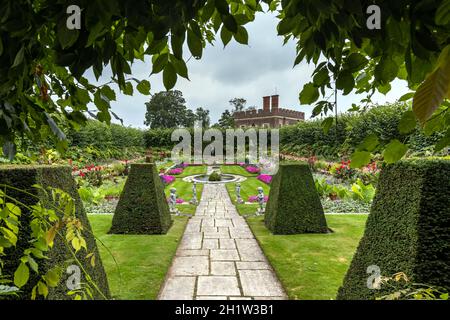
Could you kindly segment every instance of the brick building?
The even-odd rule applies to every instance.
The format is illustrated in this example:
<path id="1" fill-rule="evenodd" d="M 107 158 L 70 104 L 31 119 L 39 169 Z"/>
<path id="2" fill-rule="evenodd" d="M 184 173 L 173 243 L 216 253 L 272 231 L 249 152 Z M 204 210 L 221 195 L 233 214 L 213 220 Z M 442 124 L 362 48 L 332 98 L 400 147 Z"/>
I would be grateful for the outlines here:
<path id="1" fill-rule="evenodd" d="M 294 124 L 304 120 L 304 112 L 281 108 L 279 108 L 279 95 L 263 96 L 263 109 L 243 111 L 235 112 L 233 115 L 236 127 L 256 127 L 277 128 L 286 125 Z"/>

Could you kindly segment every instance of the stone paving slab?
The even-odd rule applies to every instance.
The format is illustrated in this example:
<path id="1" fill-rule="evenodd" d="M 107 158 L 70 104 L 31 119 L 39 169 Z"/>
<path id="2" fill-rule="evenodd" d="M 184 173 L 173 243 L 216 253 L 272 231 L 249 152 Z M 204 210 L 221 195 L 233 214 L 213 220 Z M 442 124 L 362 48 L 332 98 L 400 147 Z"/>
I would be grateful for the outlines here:
<path id="1" fill-rule="evenodd" d="M 196 210 L 196 214 L 188 222 L 173 262 L 161 290 L 158 298 L 164 300 L 227 300 L 272 299 L 286 299 L 287 297 L 280 283 L 267 260 L 247 223 L 243 217 L 238 214 L 229 197 L 224 184 L 205 184 L 201 200 Z"/>

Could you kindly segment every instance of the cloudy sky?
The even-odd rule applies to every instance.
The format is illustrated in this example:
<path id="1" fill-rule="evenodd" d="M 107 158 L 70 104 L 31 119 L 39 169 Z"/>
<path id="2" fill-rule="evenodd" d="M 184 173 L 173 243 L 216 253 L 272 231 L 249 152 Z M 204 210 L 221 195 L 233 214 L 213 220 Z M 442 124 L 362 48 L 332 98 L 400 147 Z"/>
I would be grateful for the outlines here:
<path id="1" fill-rule="evenodd" d="M 280 106 L 305 112 L 308 119 L 312 110 L 311 106 L 300 105 L 298 95 L 303 85 L 311 81 L 313 66 L 306 63 L 302 63 L 293 68 L 293 63 L 295 59 L 295 42 L 291 41 L 283 46 L 283 38 L 278 36 L 276 31 L 277 19 L 275 15 L 270 13 L 259 13 L 254 22 L 245 25 L 249 34 L 249 45 L 245 46 L 237 43 L 233 39 L 224 49 L 220 37 L 214 46 L 208 45 L 205 49 L 201 60 L 190 59 L 188 65 L 190 81 L 179 77 L 174 89 L 181 90 L 189 108 L 194 109 L 198 107 L 202 107 L 210 110 L 212 123 L 216 123 L 224 109 L 230 109 L 229 100 L 235 97 L 241 97 L 247 99 L 247 106 L 256 106 L 262 109 L 262 96 L 276 94 L 280 94 Z M 142 95 L 136 89 L 133 96 L 117 94 L 117 101 L 112 102 L 112 110 L 124 120 L 124 124 L 139 127 L 144 127 L 143 123 L 146 109 L 144 104 L 151 97 Z M 162 83 L 162 73 L 149 77 L 151 70 L 151 64 L 147 58 L 146 64 L 140 61 L 132 65 L 133 77 L 150 80 L 152 93 L 165 90 Z M 378 103 L 393 102 L 409 90 L 403 82 L 395 82 L 387 96 L 380 94 L 374 96 L 373 101 Z M 338 109 L 341 113 L 350 107 L 352 103 L 358 103 L 363 96 L 350 95 L 338 97 Z M 106 70 L 104 79 L 100 79 L 99 83 L 106 82 L 112 74 Z M 186 60 L 190 55 L 186 47 L 184 52 Z M 94 79 L 91 73 L 87 78 Z"/>

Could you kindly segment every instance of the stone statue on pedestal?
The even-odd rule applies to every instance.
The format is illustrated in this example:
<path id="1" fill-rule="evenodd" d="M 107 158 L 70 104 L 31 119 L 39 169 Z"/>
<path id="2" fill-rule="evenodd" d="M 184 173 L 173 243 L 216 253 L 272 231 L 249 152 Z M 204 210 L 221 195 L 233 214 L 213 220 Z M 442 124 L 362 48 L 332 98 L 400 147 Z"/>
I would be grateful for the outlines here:
<path id="1" fill-rule="evenodd" d="M 198 204 L 197 197 L 196 182 L 194 182 L 192 188 L 192 198 L 190 202 L 192 204 L 196 205 Z"/>
<path id="2" fill-rule="evenodd" d="M 258 211 L 257 209 L 257 214 L 264 214 L 265 208 L 264 209 L 265 203 L 264 198 L 265 198 L 263 189 L 262 187 L 258 187 L 258 192 L 257 199 L 259 206 Z"/>
<path id="3" fill-rule="evenodd" d="M 243 203 L 244 203 L 244 202 L 241 197 L 240 192 L 241 187 L 240 183 L 237 183 L 236 186 L 235 190 L 236 194 L 236 201 L 238 204 Z"/>
<path id="4" fill-rule="evenodd" d="M 176 188 L 172 188 L 170 189 L 169 204 L 170 212 L 178 215 L 179 213 L 178 209 L 176 207 L 176 203 L 177 197 L 176 192 Z"/>

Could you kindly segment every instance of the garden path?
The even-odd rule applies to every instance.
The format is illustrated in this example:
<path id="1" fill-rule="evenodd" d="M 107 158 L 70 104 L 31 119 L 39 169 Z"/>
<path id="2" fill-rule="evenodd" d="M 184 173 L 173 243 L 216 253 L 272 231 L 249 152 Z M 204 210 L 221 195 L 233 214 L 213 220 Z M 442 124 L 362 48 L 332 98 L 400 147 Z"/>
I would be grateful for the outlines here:
<path id="1" fill-rule="evenodd" d="M 158 297 L 161 300 L 217 300 L 286 299 L 287 297 L 281 284 L 272 269 L 244 218 L 240 216 L 231 201 L 224 184 L 205 184 L 200 202 L 196 210 L 196 214 L 189 221 L 173 262 Z"/>

